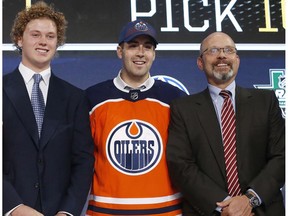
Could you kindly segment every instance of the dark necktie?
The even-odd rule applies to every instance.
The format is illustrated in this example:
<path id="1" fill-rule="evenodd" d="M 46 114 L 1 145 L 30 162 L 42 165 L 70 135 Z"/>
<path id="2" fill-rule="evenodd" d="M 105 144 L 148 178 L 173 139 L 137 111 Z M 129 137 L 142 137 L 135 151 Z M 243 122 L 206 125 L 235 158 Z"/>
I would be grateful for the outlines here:
<path id="1" fill-rule="evenodd" d="M 224 99 L 224 101 L 221 112 L 222 132 L 224 149 L 224 153 L 226 169 L 226 174 L 228 186 L 228 191 L 231 197 L 235 196 L 240 195 L 240 186 L 238 176 L 237 166 L 236 153 L 236 122 L 235 113 L 230 96 L 230 92 L 225 90 L 223 90 L 219 93 Z"/>
<path id="2" fill-rule="evenodd" d="M 44 114 L 45 108 L 45 104 L 44 100 L 43 95 L 40 88 L 39 89 L 39 84 L 42 79 L 42 76 L 39 74 L 34 74 L 33 79 L 34 77 L 34 82 L 32 90 L 31 98 L 31 102 L 33 109 L 34 113 L 38 128 L 38 133 L 40 138 Z"/>

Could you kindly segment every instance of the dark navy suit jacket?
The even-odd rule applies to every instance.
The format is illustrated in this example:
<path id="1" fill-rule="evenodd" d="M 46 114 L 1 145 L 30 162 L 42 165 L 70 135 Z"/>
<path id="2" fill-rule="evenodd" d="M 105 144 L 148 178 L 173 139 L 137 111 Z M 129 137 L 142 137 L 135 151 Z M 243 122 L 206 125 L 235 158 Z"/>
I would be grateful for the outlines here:
<path id="1" fill-rule="evenodd" d="M 25 84 L 20 72 L 16 69 L 15 71 L 4 76 L 3 81 L 3 212 L 5 213 L 21 203 L 34 208 L 41 203 L 42 213 L 46 216 L 53 216 L 59 211 L 66 211 L 76 216 L 80 215 L 82 209 L 85 203 L 88 193 L 92 178 L 94 158 L 93 153 L 93 143 L 89 123 L 89 111 L 86 97 L 83 91 L 75 87 L 51 74 L 41 138 L 38 138 L 36 121 L 33 112 L 29 96 L 27 92 Z"/>

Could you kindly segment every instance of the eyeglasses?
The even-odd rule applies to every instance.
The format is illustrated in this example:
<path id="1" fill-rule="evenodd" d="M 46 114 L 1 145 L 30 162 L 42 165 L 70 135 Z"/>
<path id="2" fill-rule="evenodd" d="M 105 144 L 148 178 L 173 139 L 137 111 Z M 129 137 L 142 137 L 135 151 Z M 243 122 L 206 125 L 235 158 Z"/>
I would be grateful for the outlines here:
<path id="1" fill-rule="evenodd" d="M 210 55 L 215 56 L 220 54 L 220 53 L 222 49 L 225 55 L 230 55 L 236 53 L 237 53 L 237 49 L 234 47 L 226 47 L 222 48 L 212 47 L 213 48 L 208 48 L 203 51 L 200 55 L 201 59 L 202 57 L 205 52 Z"/>

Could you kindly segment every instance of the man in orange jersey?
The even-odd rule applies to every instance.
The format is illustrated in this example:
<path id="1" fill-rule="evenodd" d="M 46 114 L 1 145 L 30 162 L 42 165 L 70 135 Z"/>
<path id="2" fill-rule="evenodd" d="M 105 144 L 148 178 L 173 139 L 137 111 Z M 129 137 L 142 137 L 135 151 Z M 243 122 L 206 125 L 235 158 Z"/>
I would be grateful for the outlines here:
<path id="1" fill-rule="evenodd" d="M 95 158 L 94 175 L 87 215 L 161 215 L 170 216 L 181 215 L 180 205 L 181 199 L 181 194 L 172 187 L 167 170 L 166 159 L 166 148 L 169 117 L 169 104 L 172 99 L 186 95 L 183 91 L 167 83 L 153 79 L 149 72 L 155 58 L 155 49 L 158 43 L 156 37 L 155 29 L 148 23 L 140 20 L 136 20 L 125 25 L 120 34 L 117 54 L 123 65 L 117 76 L 113 79 L 94 85 L 86 90 L 91 106 L 90 117 L 92 132 L 95 144 Z"/>

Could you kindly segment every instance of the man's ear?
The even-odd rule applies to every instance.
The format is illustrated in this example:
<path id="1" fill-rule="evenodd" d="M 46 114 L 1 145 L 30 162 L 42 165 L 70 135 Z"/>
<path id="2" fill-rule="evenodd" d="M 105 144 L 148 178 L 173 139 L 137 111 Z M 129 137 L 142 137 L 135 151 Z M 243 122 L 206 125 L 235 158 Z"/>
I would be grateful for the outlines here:
<path id="1" fill-rule="evenodd" d="M 156 51 L 154 49 L 154 53 L 153 62 L 155 60 L 156 56 Z"/>
<path id="2" fill-rule="evenodd" d="M 123 52 L 123 48 L 122 47 L 118 45 L 117 48 L 117 52 L 116 50 L 118 58 L 121 59 L 122 59 Z"/>
<path id="3" fill-rule="evenodd" d="M 199 56 L 197 59 L 197 65 L 200 70 L 203 71 L 203 59 Z"/>
<path id="4" fill-rule="evenodd" d="M 21 49 L 23 45 L 22 41 L 22 37 L 19 37 L 17 43 L 18 47 L 21 47 Z"/>

